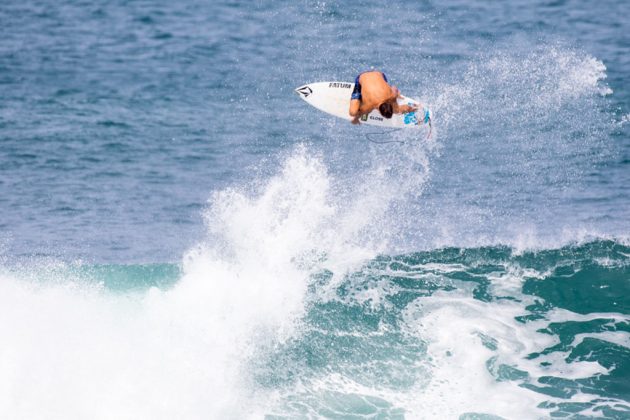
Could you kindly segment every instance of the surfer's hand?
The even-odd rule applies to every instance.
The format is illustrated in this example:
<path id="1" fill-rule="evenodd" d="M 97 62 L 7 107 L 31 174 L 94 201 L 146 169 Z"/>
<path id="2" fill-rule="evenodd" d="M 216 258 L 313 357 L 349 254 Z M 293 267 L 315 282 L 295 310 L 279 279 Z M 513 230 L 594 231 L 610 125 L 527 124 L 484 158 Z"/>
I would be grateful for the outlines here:
<path id="1" fill-rule="evenodd" d="M 402 113 L 408 113 L 413 112 L 418 110 L 418 106 L 416 105 L 402 105 L 401 108 Z"/>

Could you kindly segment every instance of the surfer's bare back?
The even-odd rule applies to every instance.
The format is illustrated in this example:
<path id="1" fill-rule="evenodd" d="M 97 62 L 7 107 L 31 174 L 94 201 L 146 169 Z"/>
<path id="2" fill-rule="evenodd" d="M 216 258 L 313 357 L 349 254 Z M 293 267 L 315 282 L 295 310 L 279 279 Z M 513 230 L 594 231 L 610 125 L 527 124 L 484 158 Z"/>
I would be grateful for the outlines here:
<path id="1" fill-rule="evenodd" d="M 362 115 L 368 114 L 373 110 L 377 108 L 383 117 L 390 119 L 394 113 L 401 114 L 416 111 L 418 107 L 406 105 L 398 105 L 396 99 L 401 96 L 398 88 L 389 84 L 386 76 L 383 72 L 377 71 L 368 71 L 359 74 L 355 80 L 355 86 L 351 97 L 349 113 L 353 117 L 352 124 L 359 124 L 359 120 Z"/>

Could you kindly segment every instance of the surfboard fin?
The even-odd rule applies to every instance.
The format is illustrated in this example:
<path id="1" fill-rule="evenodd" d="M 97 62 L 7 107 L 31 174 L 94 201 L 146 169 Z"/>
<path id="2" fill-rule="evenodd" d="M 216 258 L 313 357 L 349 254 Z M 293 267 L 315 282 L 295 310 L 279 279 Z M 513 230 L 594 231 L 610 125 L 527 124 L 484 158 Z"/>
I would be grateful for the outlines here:
<path id="1" fill-rule="evenodd" d="M 431 138 L 432 130 L 432 115 L 431 111 L 427 108 L 425 108 L 424 121 L 424 123 L 429 125 L 429 132 L 427 136 L 427 140 Z"/>

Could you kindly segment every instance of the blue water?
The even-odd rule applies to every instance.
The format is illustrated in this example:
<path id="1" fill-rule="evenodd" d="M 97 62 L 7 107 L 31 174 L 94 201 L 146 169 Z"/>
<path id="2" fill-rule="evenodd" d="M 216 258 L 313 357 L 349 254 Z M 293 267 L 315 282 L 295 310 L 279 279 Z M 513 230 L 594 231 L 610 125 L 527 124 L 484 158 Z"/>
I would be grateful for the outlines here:
<path id="1" fill-rule="evenodd" d="M 417 2 L 364 2 L 354 5 L 320 1 L 271 2 L 127 1 L 25 1 L 0 4 L 0 418 L 188 418 L 476 418 L 630 418 L 630 88 L 630 8 L 622 1 Z M 435 116 L 431 140 L 412 131 L 385 132 L 367 126 L 355 127 L 308 107 L 292 90 L 307 82 L 351 79 L 368 68 L 383 69 L 404 94 L 430 104 Z"/>

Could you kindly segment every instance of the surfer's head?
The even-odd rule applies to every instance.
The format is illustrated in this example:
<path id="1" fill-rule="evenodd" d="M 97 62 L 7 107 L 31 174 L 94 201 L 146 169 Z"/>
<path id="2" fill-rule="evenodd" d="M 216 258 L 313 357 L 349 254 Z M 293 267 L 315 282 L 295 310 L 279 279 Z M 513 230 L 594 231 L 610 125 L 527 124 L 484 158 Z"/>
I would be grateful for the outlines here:
<path id="1" fill-rule="evenodd" d="M 383 117 L 389 119 L 392 117 L 393 113 L 393 108 L 391 103 L 387 102 L 383 103 L 379 106 L 379 111 Z"/>

